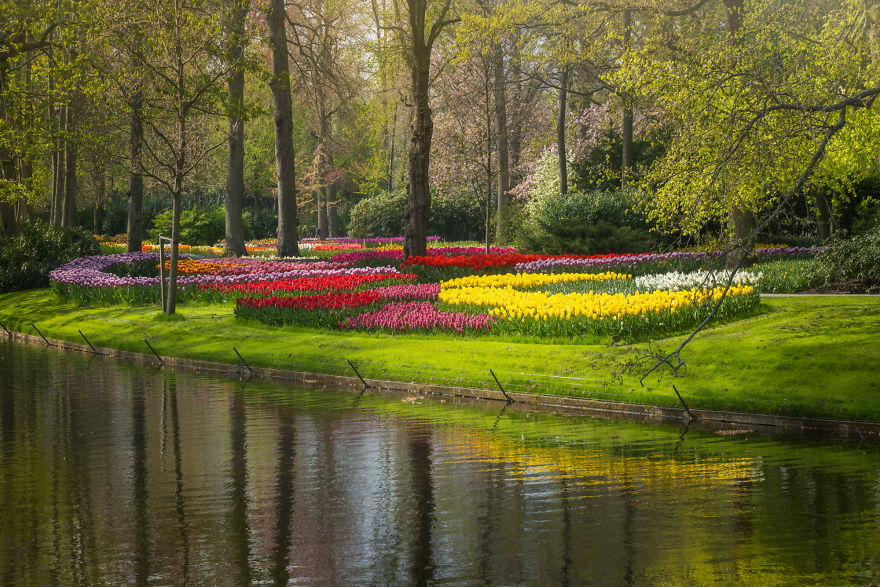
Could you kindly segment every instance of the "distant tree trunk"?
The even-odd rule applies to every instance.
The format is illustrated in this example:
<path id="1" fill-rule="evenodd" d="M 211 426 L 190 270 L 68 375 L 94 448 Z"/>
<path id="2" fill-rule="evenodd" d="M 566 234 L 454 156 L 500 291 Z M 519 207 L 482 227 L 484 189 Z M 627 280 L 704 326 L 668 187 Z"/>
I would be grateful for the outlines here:
<path id="1" fill-rule="evenodd" d="M 511 86 L 512 96 L 507 101 L 510 112 L 510 123 L 508 131 L 509 158 L 510 162 L 509 166 L 510 174 L 513 179 L 508 181 L 511 186 L 518 184 L 521 153 L 523 110 L 522 72 L 518 44 L 518 38 L 514 37 L 511 43 L 511 58 L 510 56 L 512 82 Z"/>
<path id="2" fill-rule="evenodd" d="M 297 213 L 296 205 L 292 110 L 289 76 L 284 0 L 271 0 L 268 21 L 271 36 L 273 75 L 271 85 L 274 103 L 275 145 L 275 153 L 277 180 L 278 218 L 277 241 L 277 252 L 280 257 L 298 256 Z"/>
<path id="3" fill-rule="evenodd" d="M 328 225 L 329 237 L 334 238 L 340 236 L 338 225 L 338 216 L 337 203 L 339 190 L 334 186 L 330 186 L 330 199 L 328 202 Z"/>
<path id="4" fill-rule="evenodd" d="M 560 78 L 560 86 L 558 98 L 557 139 L 559 174 L 560 183 L 559 188 L 561 196 L 567 194 L 568 188 L 566 146 L 565 142 L 566 130 L 566 112 L 568 81 L 568 74 L 567 69 L 563 68 Z"/>
<path id="5" fill-rule="evenodd" d="M 633 164 L 632 157 L 633 135 L 633 104 L 632 97 L 626 90 L 620 95 L 623 103 L 622 114 L 622 148 L 621 171 L 621 187 L 626 187 L 628 176 Z M 626 9 L 623 13 L 623 38 L 624 50 L 628 50 L 630 46 L 632 30 L 632 10 Z"/>
<path id="6" fill-rule="evenodd" d="M 77 176 L 77 148 L 74 141 L 67 139 L 65 147 L 65 175 L 61 223 L 64 228 L 73 228 L 76 206 Z M 67 132 L 70 133 L 73 129 L 73 117 L 68 110 L 67 119 Z M 66 109 L 70 109 L 69 105 Z"/>
<path id="7" fill-rule="evenodd" d="M 143 139 L 143 126 L 142 117 L 143 96 L 139 89 L 130 97 L 129 102 L 131 108 L 130 119 L 129 154 L 130 158 L 129 169 L 128 211 L 127 224 L 126 251 L 130 253 L 141 251 L 143 236 L 143 177 L 139 172 Z"/>
<path id="8" fill-rule="evenodd" d="M 395 158 L 396 136 L 396 130 L 399 104 L 395 103 L 391 128 L 390 143 L 389 157 L 387 173 L 387 188 L 389 192 L 394 191 L 394 170 Z"/>
<path id="9" fill-rule="evenodd" d="M 229 133 L 225 203 L 225 246 L 224 255 L 236 257 L 247 255 L 244 240 L 242 213 L 244 194 L 244 73 L 242 61 L 245 30 L 245 22 L 249 3 L 237 1 L 231 11 L 228 32 L 230 39 L 228 51 L 228 58 L 232 67 L 228 80 L 229 106 L 228 129 Z"/>
<path id="10" fill-rule="evenodd" d="M 817 229 L 817 236 L 823 241 L 830 237 L 833 231 L 834 226 L 832 205 L 824 188 L 813 186 L 808 190 L 808 194 L 812 202 L 815 210 Z"/>
<path id="11" fill-rule="evenodd" d="M 62 227 L 65 191 L 65 182 L 67 177 L 65 157 L 67 153 L 66 144 L 63 134 L 67 125 L 67 107 L 59 107 L 56 125 L 57 135 L 55 142 L 55 150 L 53 156 L 53 196 L 52 203 L 51 222 L 54 227 Z"/>
<path id="12" fill-rule="evenodd" d="M 507 112 L 506 83 L 504 72 L 504 56 L 501 44 L 497 43 L 492 50 L 495 116 L 496 134 L 496 149 L 498 161 L 498 182 L 496 232 L 495 243 L 502 244 L 508 242 L 508 192 L 510 188 Z"/>
<path id="13" fill-rule="evenodd" d="M 734 201 L 730 206 L 729 226 L 733 245 L 740 246 L 744 244 L 754 229 L 754 215 L 749 211 L 742 209 Z M 727 43 L 732 47 L 738 44 L 738 33 L 743 23 L 744 0 L 723 0 L 725 8 L 725 22 Z"/>
<path id="14" fill-rule="evenodd" d="M 315 200 L 317 215 L 317 234 L 320 239 L 326 239 L 327 235 L 327 223 L 325 197 L 324 188 L 315 189 Z"/>
<path id="15" fill-rule="evenodd" d="M 410 61 L 412 110 L 410 125 L 411 132 L 408 159 L 408 196 L 405 214 L 404 257 L 425 256 L 427 245 L 427 225 L 431 202 L 429 179 L 430 152 L 433 130 L 432 113 L 429 104 L 429 87 L 431 46 L 426 37 L 426 19 L 427 0 L 408 0 L 410 30 L 412 37 Z"/>
<path id="16" fill-rule="evenodd" d="M 324 105 L 322 95 L 319 116 L 319 125 L 318 140 L 319 146 L 318 171 L 320 186 L 317 197 L 318 205 L 318 226 L 320 238 L 325 239 L 328 235 L 328 209 L 330 190 L 328 179 L 332 169 L 332 154 L 330 150 L 330 117 Z"/>
<path id="17" fill-rule="evenodd" d="M 99 234 L 99 210 L 105 200 L 106 188 L 106 180 L 104 170 L 102 163 L 98 161 L 97 155 L 94 162 L 94 173 L 93 180 L 95 184 L 95 199 L 93 211 L 93 234 Z"/>

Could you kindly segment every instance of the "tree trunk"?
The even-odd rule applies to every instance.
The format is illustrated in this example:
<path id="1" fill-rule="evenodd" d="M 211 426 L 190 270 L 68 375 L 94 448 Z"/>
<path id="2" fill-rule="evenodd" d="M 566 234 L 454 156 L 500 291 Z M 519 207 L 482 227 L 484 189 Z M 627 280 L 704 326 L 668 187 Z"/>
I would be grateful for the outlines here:
<path id="1" fill-rule="evenodd" d="M 498 161 L 497 213 L 496 224 L 496 236 L 495 240 L 499 245 L 507 243 L 509 239 L 507 231 L 508 227 L 508 192 L 510 188 L 507 112 L 506 85 L 504 71 L 504 56 L 501 44 L 497 43 L 493 51 L 493 70 L 496 137 L 496 149 Z"/>
<path id="2" fill-rule="evenodd" d="M 271 84 L 274 104 L 275 140 L 275 153 L 277 180 L 278 217 L 277 240 L 277 252 L 280 257 L 298 256 L 297 221 L 293 140 L 292 108 L 289 77 L 286 31 L 286 16 L 284 8 L 284 0 L 271 0 L 268 21 L 271 36 L 273 75 Z"/>
<path id="3" fill-rule="evenodd" d="M 521 153 L 523 108 L 522 73 L 518 43 L 518 38 L 515 37 L 511 44 L 511 73 L 513 80 L 511 87 L 513 95 L 508 102 L 511 112 L 510 125 L 508 131 L 509 153 L 510 163 L 509 167 L 511 176 L 518 177 L 518 168 L 520 163 Z M 514 185 L 518 182 L 511 179 L 510 186 Z"/>
<path id="4" fill-rule="evenodd" d="M 387 188 L 389 192 L 394 191 L 394 174 L 395 158 L 396 136 L 396 132 L 398 113 L 399 104 L 395 103 L 391 128 L 390 145 L 387 178 Z"/>
<path id="5" fill-rule="evenodd" d="M 327 222 L 325 198 L 324 188 L 322 187 L 315 190 L 315 199 L 317 215 L 317 234 L 320 239 L 327 239 Z"/>
<path id="6" fill-rule="evenodd" d="M 808 193 L 813 203 L 815 210 L 817 229 L 817 234 L 820 240 L 824 241 L 830 237 L 832 233 L 832 207 L 827 194 L 823 188 L 814 186 L 809 189 Z"/>
<path id="7" fill-rule="evenodd" d="M 231 11 L 228 32 L 230 38 L 228 57 L 232 69 L 228 78 L 229 106 L 228 129 L 229 133 L 225 205 L 225 244 L 224 255 L 236 257 L 246 255 L 246 248 L 244 243 L 242 214 L 244 193 L 244 71 L 242 62 L 245 28 L 245 20 L 247 15 L 248 3 L 236 1 Z"/>
<path id="8" fill-rule="evenodd" d="M 330 237 L 334 238 L 339 236 L 337 203 L 338 195 L 338 191 L 335 187 L 330 190 L 330 201 L 328 201 L 328 228 Z"/>
<path id="9" fill-rule="evenodd" d="M 740 208 L 735 202 L 730 204 L 730 214 L 729 223 L 731 234 L 731 245 L 738 248 L 746 244 L 754 228 L 754 216 L 750 211 Z M 739 44 L 738 35 L 743 23 L 744 0 L 723 0 L 725 8 L 725 15 L 726 39 L 729 46 L 734 47 Z"/>
<path id="10" fill-rule="evenodd" d="M 65 173 L 64 190 L 62 212 L 62 226 L 66 228 L 72 228 L 74 223 L 74 218 L 76 210 L 77 170 L 77 150 L 76 146 L 72 141 L 67 140 L 65 149 Z M 72 123 L 69 112 L 68 115 L 68 131 L 71 131 Z"/>
<path id="11" fill-rule="evenodd" d="M 181 198 L 181 192 L 173 194 L 172 244 L 168 276 L 168 287 L 166 297 L 166 306 L 164 310 L 167 315 L 173 315 L 176 311 L 176 296 L 177 290 L 176 286 L 177 274 L 178 255 L 179 249 L 178 244 L 180 232 Z M 174 184 L 178 185 L 183 182 L 176 180 Z"/>
<path id="12" fill-rule="evenodd" d="M 622 147 L 621 170 L 621 188 L 626 187 L 628 176 L 633 164 L 632 159 L 633 131 L 633 104 L 631 95 L 625 91 L 620 94 L 622 102 Z M 632 11 L 628 9 L 623 11 L 623 40 L 624 50 L 628 50 L 630 46 L 632 27 Z"/>
<path id="13" fill-rule="evenodd" d="M 433 129 L 432 113 L 429 104 L 429 83 L 431 47 L 426 45 L 425 32 L 426 27 L 425 18 L 427 6 L 426 0 L 409 0 L 409 20 L 412 37 L 411 72 L 411 99 L 412 109 L 410 127 L 411 132 L 408 159 L 408 172 L 409 178 L 407 203 L 405 215 L 404 258 L 426 255 L 427 244 L 427 225 L 431 202 L 429 183 L 429 172 L 430 152 Z"/>
<path id="14" fill-rule="evenodd" d="M 139 172 L 143 139 L 143 123 L 141 117 L 143 101 L 143 97 L 140 91 L 136 91 L 131 97 L 129 102 L 131 107 L 130 122 L 129 153 L 130 157 L 127 228 L 126 245 L 126 252 L 132 253 L 141 251 L 143 236 L 143 177 Z"/>
<path id="15" fill-rule="evenodd" d="M 63 136 L 64 131 L 67 125 L 67 107 L 61 107 L 58 112 L 57 129 L 58 134 L 55 140 L 55 151 L 53 155 L 53 196 L 51 218 L 51 224 L 56 227 L 62 227 L 62 222 L 64 205 L 65 183 L 67 177 L 65 157 L 67 153 L 66 142 Z"/>
<path id="16" fill-rule="evenodd" d="M 560 86 L 558 98 L 557 139 L 558 158 L 559 170 L 559 188 L 561 196 L 567 194 L 568 188 L 566 147 L 565 141 L 566 129 L 566 109 L 567 99 L 568 77 L 567 69 L 563 69 L 560 78 Z"/>

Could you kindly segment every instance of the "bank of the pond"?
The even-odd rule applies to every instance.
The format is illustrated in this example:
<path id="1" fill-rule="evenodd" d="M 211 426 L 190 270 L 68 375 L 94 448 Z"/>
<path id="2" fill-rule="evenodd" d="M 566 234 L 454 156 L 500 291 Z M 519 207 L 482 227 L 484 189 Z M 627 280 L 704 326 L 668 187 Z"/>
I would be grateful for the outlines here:
<path id="1" fill-rule="evenodd" d="M 684 376 L 652 375 L 640 386 L 641 371 L 621 372 L 622 366 L 638 358 L 648 347 L 572 344 L 557 345 L 508 341 L 492 338 L 457 338 L 448 336 L 372 335 L 273 327 L 237 321 L 225 305 L 181 306 L 178 319 L 166 319 L 152 307 L 78 307 L 59 300 L 46 289 L 0 295 L 0 321 L 11 331 L 35 334 L 32 323 L 47 337 L 83 344 L 82 331 L 93 345 L 140 353 L 149 352 L 145 339 L 163 356 L 241 364 L 233 346 L 250 366 L 351 376 L 350 360 L 366 378 L 463 387 L 497 388 L 488 370 L 493 369 L 507 390 L 638 404 L 681 407 L 671 385 L 675 385 L 691 408 L 806 417 L 880 422 L 880 297 L 846 297 L 774 298 L 763 301 L 765 311 L 756 316 L 708 329 L 690 344 L 683 357 L 689 366 Z M 671 351 L 680 341 L 680 336 L 653 342 L 651 350 Z"/>

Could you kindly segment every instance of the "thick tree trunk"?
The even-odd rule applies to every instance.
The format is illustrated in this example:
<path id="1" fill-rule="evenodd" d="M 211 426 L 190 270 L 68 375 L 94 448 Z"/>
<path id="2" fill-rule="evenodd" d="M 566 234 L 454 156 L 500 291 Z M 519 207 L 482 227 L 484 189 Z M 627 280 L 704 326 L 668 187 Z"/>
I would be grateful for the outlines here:
<path id="1" fill-rule="evenodd" d="M 823 241 L 831 236 L 833 229 L 833 212 L 831 203 L 825 190 L 814 186 L 809 189 L 808 194 L 812 201 L 815 211 L 818 237 Z"/>
<path id="2" fill-rule="evenodd" d="M 496 149 L 498 161 L 498 187 L 497 192 L 496 243 L 503 244 L 508 243 L 508 192 L 510 188 L 507 112 L 506 83 L 504 72 L 504 56 L 501 44 L 497 43 L 493 49 L 493 72 L 496 137 Z"/>
<path id="3" fill-rule="evenodd" d="M 408 157 L 408 171 L 409 179 L 407 204 L 405 214 L 404 259 L 413 256 L 425 256 L 427 247 L 427 225 L 431 202 L 429 179 L 430 150 L 433 131 L 432 113 L 430 108 L 428 91 L 429 83 L 431 46 L 426 45 L 425 32 L 426 26 L 425 22 L 426 4 L 425 0 L 410 0 L 409 20 L 412 37 L 411 72 L 411 97 L 412 109 L 410 127 L 411 132 Z"/>
<path id="4" fill-rule="evenodd" d="M 131 107 L 130 122 L 129 151 L 130 158 L 129 167 L 129 179 L 126 251 L 130 253 L 141 251 L 143 236 L 143 177 L 139 172 L 143 139 L 143 123 L 141 117 L 143 98 L 142 94 L 138 91 L 131 96 L 129 103 Z"/>
<path id="5" fill-rule="evenodd" d="M 229 133 L 225 205 L 225 246 L 224 255 L 238 257 L 246 255 L 246 249 L 244 241 L 242 215 L 244 191 L 244 72 L 242 61 L 245 27 L 248 3 L 237 1 L 231 11 L 228 31 L 230 39 L 228 57 L 232 69 L 228 78 L 229 108 L 228 129 Z"/>
<path id="6" fill-rule="evenodd" d="M 286 31 L 286 16 L 284 8 L 284 0 L 271 0 L 268 18 L 272 48 L 273 77 L 271 84 L 274 104 L 275 142 L 275 153 L 277 180 L 278 218 L 277 241 L 277 252 L 280 257 L 298 256 L 297 219 L 293 139 L 292 108 L 289 77 Z"/>
<path id="7" fill-rule="evenodd" d="M 737 248 L 746 244 L 754 229 L 754 216 L 751 212 L 739 207 L 735 202 L 730 205 L 729 225 L 731 234 L 731 245 Z M 725 8 L 725 23 L 727 38 L 727 42 L 732 48 L 739 44 L 738 36 L 743 20 L 744 0 L 723 0 Z"/>
<path id="8" fill-rule="evenodd" d="M 621 187 L 626 187 L 628 176 L 633 164 L 632 157 L 633 135 L 633 104 L 631 95 L 625 91 L 620 94 L 622 102 L 622 148 L 621 171 Z M 623 11 L 623 38 L 624 50 L 628 50 L 630 45 L 632 28 L 632 11 L 628 9 Z"/>
<path id="9" fill-rule="evenodd" d="M 567 101 L 568 73 L 566 69 L 563 69 L 560 78 L 560 86 L 558 98 L 557 129 L 557 141 L 559 172 L 559 190 L 561 195 L 567 194 L 568 188 L 566 144 L 565 142 L 566 130 L 566 113 Z"/>

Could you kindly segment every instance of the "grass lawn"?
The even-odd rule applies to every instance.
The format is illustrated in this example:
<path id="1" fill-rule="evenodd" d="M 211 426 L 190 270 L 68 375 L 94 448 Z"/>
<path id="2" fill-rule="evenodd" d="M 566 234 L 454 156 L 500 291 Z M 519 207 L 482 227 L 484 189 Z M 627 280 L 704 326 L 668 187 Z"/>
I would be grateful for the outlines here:
<path id="1" fill-rule="evenodd" d="M 154 307 L 78 306 L 60 300 L 46 288 L 0 295 L 0 321 L 11 330 L 33 334 L 32 322 L 48 337 L 83 343 L 77 330 L 82 330 L 94 345 L 147 353 L 145 338 L 163 355 L 236 363 L 235 346 L 251 365 L 352 375 L 347 361 L 352 360 L 365 377 L 488 387 L 496 386 L 488 370 L 493 369 L 508 390 L 564 394 L 660 405 L 679 405 L 671 386 L 675 384 L 691 407 L 792 415 L 880 421 L 880 297 L 801 297 L 764 299 L 759 315 L 710 328 L 699 335 L 684 351 L 687 373 L 674 377 L 660 369 L 639 384 L 645 366 L 624 370 L 649 349 L 648 345 L 552 344 L 520 341 L 492 336 L 466 338 L 443 335 L 390 335 L 324 331 L 289 327 L 279 328 L 235 320 L 228 304 L 180 305 L 178 317 L 169 320 Z M 684 337 L 680 335 L 652 342 L 651 350 L 672 351 Z"/>

